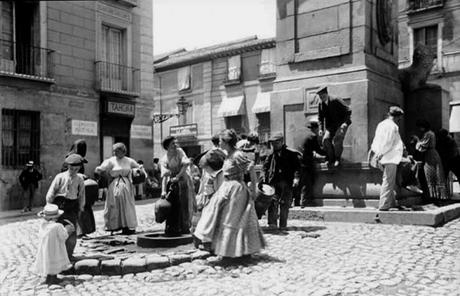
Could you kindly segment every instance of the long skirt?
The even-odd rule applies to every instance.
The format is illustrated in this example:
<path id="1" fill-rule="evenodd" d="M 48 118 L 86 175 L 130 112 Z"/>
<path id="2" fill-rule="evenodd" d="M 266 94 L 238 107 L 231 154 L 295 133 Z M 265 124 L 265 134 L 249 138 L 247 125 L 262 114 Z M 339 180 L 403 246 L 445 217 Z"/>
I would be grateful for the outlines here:
<path id="1" fill-rule="evenodd" d="M 211 247 L 215 254 L 226 257 L 238 257 L 259 252 L 265 245 L 263 234 L 259 226 L 254 204 L 254 202 L 250 197 L 248 189 L 243 182 L 232 180 L 226 180 L 214 195 L 207 206 L 203 209 L 202 216 L 197 225 L 194 235 L 205 244 L 211 242 Z"/>
<path id="2" fill-rule="evenodd" d="M 79 235 L 90 234 L 96 230 L 95 225 L 95 221 L 94 214 L 92 208 L 94 204 L 98 197 L 98 186 L 96 181 L 90 179 L 84 180 L 85 188 L 85 199 L 84 212 L 79 212 L 78 219 L 78 226 L 77 234 Z"/>
<path id="3" fill-rule="evenodd" d="M 171 191 L 167 199 L 171 204 L 171 211 L 166 220 L 165 231 L 165 235 L 172 236 L 190 233 L 192 213 L 189 210 L 189 190 L 187 181 L 183 178 L 181 178 L 178 183 L 171 185 Z"/>
<path id="4" fill-rule="evenodd" d="M 104 214 L 105 227 L 107 231 L 114 231 L 126 228 L 135 229 L 137 226 L 137 220 L 135 208 L 134 191 L 134 187 L 127 177 L 117 177 L 110 183 L 105 205 Z"/>
<path id="5" fill-rule="evenodd" d="M 429 197 L 433 199 L 447 199 L 448 197 L 447 191 L 446 182 L 442 165 L 441 159 L 438 153 L 435 149 L 430 149 L 425 152 L 424 161 L 424 171 L 428 186 L 429 192 Z"/>

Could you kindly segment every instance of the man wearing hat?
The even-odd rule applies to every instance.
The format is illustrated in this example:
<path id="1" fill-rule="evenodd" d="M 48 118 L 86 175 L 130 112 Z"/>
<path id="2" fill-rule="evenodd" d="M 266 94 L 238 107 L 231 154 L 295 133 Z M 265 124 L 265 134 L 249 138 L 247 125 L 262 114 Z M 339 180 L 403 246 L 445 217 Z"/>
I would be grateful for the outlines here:
<path id="1" fill-rule="evenodd" d="M 349 125 L 351 124 L 351 111 L 350 109 L 341 98 L 333 97 L 328 94 L 328 90 L 326 86 L 318 88 L 317 94 L 321 100 L 319 107 L 318 115 L 320 132 L 320 136 L 323 136 L 323 145 L 326 152 L 327 153 L 328 163 L 336 167 L 340 165 L 341 157 L 343 150 L 343 141 Z"/>
<path id="2" fill-rule="evenodd" d="M 387 119 L 380 122 L 377 126 L 374 138 L 371 147 L 371 152 L 376 154 L 375 155 L 376 160 L 380 163 L 383 168 L 383 172 L 382 183 L 380 193 L 379 210 L 384 211 L 388 211 L 391 207 L 396 207 L 395 192 L 396 187 L 397 165 L 401 162 L 404 150 L 404 146 L 399 133 L 399 129 L 398 125 L 404 112 L 399 106 L 390 106 Z"/>
<path id="3" fill-rule="evenodd" d="M 33 200 L 35 192 L 38 187 L 38 181 L 42 180 L 42 175 L 34 166 L 34 161 L 29 161 L 24 168 L 19 176 L 19 181 L 21 185 L 24 190 L 23 205 L 24 203 L 23 212 L 31 211 L 32 207 Z"/>
<path id="4" fill-rule="evenodd" d="M 83 177 L 77 173 L 83 163 L 83 158 L 78 154 L 71 154 L 66 157 L 65 162 L 67 165 L 67 170 L 56 175 L 50 186 L 46 196 L 47 203 L 53 203 L 58 205 L 60 209 L 64 210 L 64 214 L 61 216 L 62 221 L 66 219 L 70 221 L 75 226 L 77 222 L 79 211 L 83 212 L 85 203 L 85 189 Z M 73 251 L 76 243 L 76 234 L 75 232 L 66 240 L 66 245 L 69 258 L 72 258 Z"/>
<path id="5" fill-rule="evenodd" d="M 290 150 L 283 142 L 284 138 L 282 133 L 275 133 L 270 137 L 269 141 L 273 148 L 273 152 L 266 159 L 263 166 L 263 182 L 259 182 L 259 188 L 263 183 L 267 183 L 275 188 L 275 196 L 271 204 L 268 209 L 268 222 L 270 228 L 278 228 L 277 220 L 279 215 L 279 228 L 286 228 L 287 224 L 288 213 L 292 198 L 292 190 L 294 177 L 295 173 L 300 171 L 300 165 L 298 155 L 295 151 Z"/>
<path id="6" fill-rule="evenodd" d="M 325 151 L 320 148 L 318 136 L 319 128 L 319 124 L 317 120 L 311 119 L 307 124 L 308 129 L 302 146 L 303 150 L 302 160 L 301 165 L 302 169 L 301 180 L 301 207 L 305 207 L 309 201 L 313 200 L 313 189 L 315 178 L 315 168 L 314 159 L 315 153 L 322 155 L 326 155 Z"/>

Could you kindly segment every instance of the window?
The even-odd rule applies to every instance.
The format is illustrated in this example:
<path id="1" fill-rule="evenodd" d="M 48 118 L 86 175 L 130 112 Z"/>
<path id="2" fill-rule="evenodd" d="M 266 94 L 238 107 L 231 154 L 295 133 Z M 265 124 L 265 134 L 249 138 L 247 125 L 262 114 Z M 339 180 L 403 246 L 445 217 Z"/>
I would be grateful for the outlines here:
<path id="1" fill-rule="evenodd" d="M 432 51 L 436 58 L 437 54 L 437 49 L 438 29 L 438 25 L 434 25 L 430 26 L 424 27 L 414 29 L 414 49 L 418 43 L 420 43 L 429 47 Z"/>
<path id="2" fill-rule="evenodd" d="M 5 109 L 2 109 L 2 166 L 23 166 L 27 161 L 32 160 L 37 163 L 39 163 L 40 145 L 40 112 Z"/>
<path id="3" fill-rule="evenodd" d="M 241 72 L 241 57 L 240 55 L 236 55 L 229 58 L 228 59 L 228 63 L 227 80 L 232 81 L 237 80 L 239 81 L 240 80 Z"/>
<path id="4" fill-rule="evenodd" d="M 40 21 L 39 4 L 28 1 L 0 1 L 0 70 L 10 73 L 16 73 L 37 76 L 44 76 L 46 68 L 45 62 L 50 54 L 50 50 L 40 48 Z"/>
<path id="5" fill-rule="evenodd" d="M 195 89 L 201 89 L 203 86 L 203 65 L 201 64 L 197 64 L 192 66 L 192 88 Z"/>
<path id="6" fill-rule="evenodd" d="M 160 86 L 162 94 L 171 94 L 177 92 L 178 79 L 177 81 L 178 76 L 176 71 L 170 71 L 172 72 L 168 72 L 159 74 L 160 78 Z"/>
<path id="7" fill-rule="evenodd" d="M 101 53 L 103 64 L 102 68 L 100 69 L 102 78 L 102 86 L 113 89 L 125 89 L 126 87 L 122 88 L 122 83 L 127 83 L 126 70 L 127 70 L 124 64 L 123 32 L 122 30 L 104 25 L 102 25 L 102 32 Z"/>
<path id="8" fill-rule="evenodd" d="M 263 49 L 261 55 L 260 69 L 259 70 L 260 75 L 266 75 L 276 73 L 275 58 L 275 48 L 271 48 L 267 49 Z"/>
<path id="9" fill-rule="evenodd" d="M 191 87 L 191 70 L 190 66 L 186 66 L 179 69 L 177 73 L 178 73 L 178 91 L 180 91 L 189 90 Z"/>

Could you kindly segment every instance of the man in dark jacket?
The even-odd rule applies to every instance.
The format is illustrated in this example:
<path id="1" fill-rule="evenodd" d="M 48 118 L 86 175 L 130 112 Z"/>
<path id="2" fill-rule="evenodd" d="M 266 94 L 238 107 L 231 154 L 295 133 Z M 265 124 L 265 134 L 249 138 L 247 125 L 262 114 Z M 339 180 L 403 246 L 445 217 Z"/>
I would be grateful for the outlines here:
<path id="1" fill-rule="evenodd" d="M 315 153 L 322 155 L 326 154 L 324 150 L 322 150 L 319 144 L 318 134 L 319 128 L 318 122 L 314 120 L 310 120 L 307 125 L 308 129 L 302 146 L 303 150 L 302 161 L 301 165 L 302 169 L 301 180 L 301 207 L 305 207 L 309 201 L 313 200 L 313 188 L 316 174 L 315 167 Z"/>
<path id="2" fill-rule="evenodd" d="M 321 98 L 321 102 L 319 105 L 319 111 L 318 115 L 320 130 L 320 136 L 323 136 L 323 146 L 326 151 L 329 165 L 333 165 L 336 167 L 340 165 L 341 157 L 343 150 L 343 141 L 349 125 L 351 124 L 351 111 L 341 98 L 332 97 L 328 93 L 327 87 L 322 87 L 317 91 L 317 95 Z"/>
<path id="3" fill-rule="evenodd" d="M 23 212 L 31 211 L 32 207 L 33 200 L 35 192 L 38 187 L 38 181 L 42 180 L 42 175 L 34 166 L 34 161 L 29 161 L 26 166 L 22 171 L 19 177 L 19 181 L 21 185 L 24 190 L 24 205 Z"/>
<path id="4" fill-rule="evenodd" d="M 287 225 L 287 221 L 289 209 L 292 199 L 292 191 L 294 176 L 296 172 L 299 172 L 300 166 L 297 153 L 295 151 L 289 150 L 283 142 L 284 136 L 280 133 L 275 133 L 269 140 L 273 148 L 273 153 L 268 156 L 263 166 L 264 174 L 264 182 L 274 187 L 275 189 L 275 196 L 271 204 L 268 209 L 268 221 L 269 227 L 277 228 L 278 213 L 279 211 L 279 227 L 284 229 Z"/>

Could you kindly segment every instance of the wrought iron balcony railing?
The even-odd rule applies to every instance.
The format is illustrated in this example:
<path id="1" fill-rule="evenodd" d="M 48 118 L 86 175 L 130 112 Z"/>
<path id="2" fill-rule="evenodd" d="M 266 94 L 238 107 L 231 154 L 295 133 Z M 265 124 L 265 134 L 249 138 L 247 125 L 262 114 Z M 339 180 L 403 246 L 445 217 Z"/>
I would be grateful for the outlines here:
<path id="1" fill-rule="evenodd" d="M 31 79 L 45 81 L 54 82 L 54 50 L 32 46 L 29 44 L 24 44 L 0 39 L 0 75 Z"/>
<path id="2" fill-rule="evenodd" d="M 129 67 L 123 65 L 117 64 L 101 61 L 96 61 L 97 87 L 101 92 L 116 93 L 125 95 L 130 96 L 139 96 L 140 90 L 140 70 L 135 68 Z"/>
<path id="3" fill-rule="evenodd" d="M 409 3 L 408 12 L 412 13 L 413 12 L 423 11 L 425 10 L 442 7 L 444 6 L 444 0 L 409 0 Z"/>

